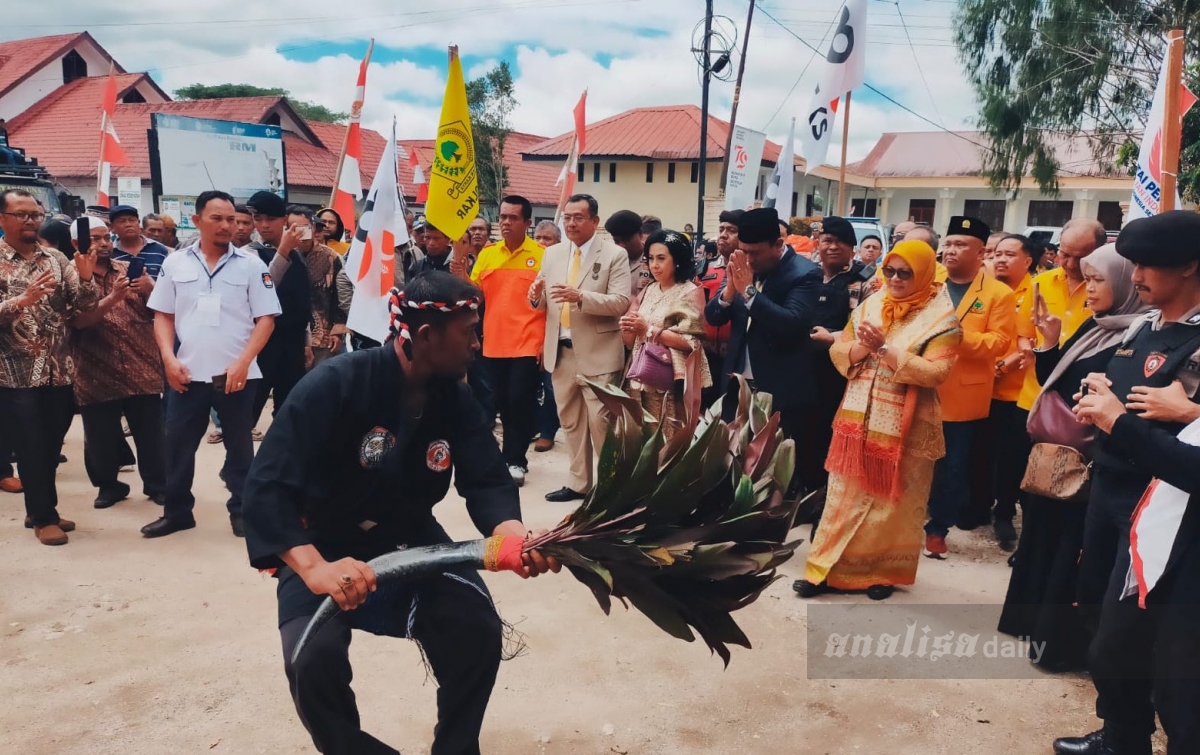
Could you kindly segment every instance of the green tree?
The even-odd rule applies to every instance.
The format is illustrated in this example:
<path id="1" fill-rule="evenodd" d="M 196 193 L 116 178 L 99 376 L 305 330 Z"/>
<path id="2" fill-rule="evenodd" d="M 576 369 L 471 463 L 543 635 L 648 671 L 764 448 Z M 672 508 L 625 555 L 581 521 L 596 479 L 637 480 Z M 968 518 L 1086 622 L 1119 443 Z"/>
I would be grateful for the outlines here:
<path id="1" fill-rule="evenodd" d="M 1093 156 L 1103 163 L 1125 167 L 1136 162 L 1137 146 L 1148 114 L 1169 28 L 1184 28 L 1187 61 L 1200 56 L 1200 4 L 1189 0 L 960 0 L 955 16 L 955 38 L 959 53 L 980 105 L 978 124 L 990 139 L 993 150 L 984 153 L 984 172 L 995 189 L 1015 190 L 1030 175 L 1043 192 L 1058 193 L 1058 175 L 1072 175 L 1072 165 L 1058 163 L 1052 146 L 1055 139 L 1089 134 Z M 1187 200 L 1200 202 L 1200 109 L 1185 118 L 1180 188 Z M 1200 69 L 1193 65 L 1188 71 L 1193 90 L 1200 84 Z"/>
<path id="2" fill-rule="evenodd" d="M 331 111 L 324 106 L 310 102 L 294 99 L 288 90 L 280 88 L 267 88 L 246 84 L 232 84 L 210 85 L 195 84 L 175 90 L 174 94 L 177 99 L 184 100 L 216 99 L 261 96 L 274 96 L 285 97 L 294 110 L 305 120 L 332 123 L 346 123 L 349 117 L 348 113 Z"/>
<path id="3" fill-rule="evenodd" d="M 476 167 L 479 178 L 479 197 L 481 208 L 492 207 L 498 212 L 500 200 L 506 194 L 507 180 L 507 170 L 504 163 L 506 139 L 512 131 L 511 114 L 517 104 L 513 92 L 513 78 L 507 62 L 502 62 L 483 76 L 467 83 L 466 89 L 474 139 Z"/>

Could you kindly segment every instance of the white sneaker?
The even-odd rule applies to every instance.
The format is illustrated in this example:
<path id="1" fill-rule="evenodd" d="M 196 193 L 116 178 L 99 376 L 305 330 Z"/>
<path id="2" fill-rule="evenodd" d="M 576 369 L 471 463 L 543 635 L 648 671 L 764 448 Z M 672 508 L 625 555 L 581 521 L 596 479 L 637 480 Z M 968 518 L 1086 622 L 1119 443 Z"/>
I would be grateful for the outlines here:
<path id="1" fill-rule="evenodd" d="M 515 484 L 519 487 L 524 485 L 527 470 L 519 466 L 509 464 L 508 469 Z"/>

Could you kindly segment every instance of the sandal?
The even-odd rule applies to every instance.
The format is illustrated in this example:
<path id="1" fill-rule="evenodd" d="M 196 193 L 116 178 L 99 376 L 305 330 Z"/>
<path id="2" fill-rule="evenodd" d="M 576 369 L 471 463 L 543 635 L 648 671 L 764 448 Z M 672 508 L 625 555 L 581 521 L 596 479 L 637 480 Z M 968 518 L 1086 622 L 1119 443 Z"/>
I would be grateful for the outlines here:
<path id="1" fill-rule="evenodd" d="M 222 431 L 218 430 L 214 430 L 208 434 L 207 439 L 207 444 L 219 444 L 223 442 L 223 435 Z"/>

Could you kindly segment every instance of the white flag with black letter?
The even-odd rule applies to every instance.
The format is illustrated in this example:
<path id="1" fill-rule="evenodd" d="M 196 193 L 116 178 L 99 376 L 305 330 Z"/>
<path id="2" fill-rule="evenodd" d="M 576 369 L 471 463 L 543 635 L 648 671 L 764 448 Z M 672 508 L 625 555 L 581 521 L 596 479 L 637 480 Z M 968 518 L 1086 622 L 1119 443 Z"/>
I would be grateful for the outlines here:
<path id="1" fill-rule="evenodd" d="M 830 143 L 838 102 L 842 95 L 862 85 L 864 81 L 864 70 L 867 4 L 866 0 L 847 0 L 838 13 L 835 30 L 815 89 L 808 108 L 803 117 L 800 132 L 802 154 L 806 161 L 806 173 L 810 173 L 824 162 Z"/>
<path id="2" fill-rule="evenodd" d="M 777 207 L 780 217 L 786 220 L 790 218 L 794 173 L 794 145 L 795 119 L 792 119 L 790 131 L 784 146 L 779 156 L 765 191 L 763 207 Z"/>

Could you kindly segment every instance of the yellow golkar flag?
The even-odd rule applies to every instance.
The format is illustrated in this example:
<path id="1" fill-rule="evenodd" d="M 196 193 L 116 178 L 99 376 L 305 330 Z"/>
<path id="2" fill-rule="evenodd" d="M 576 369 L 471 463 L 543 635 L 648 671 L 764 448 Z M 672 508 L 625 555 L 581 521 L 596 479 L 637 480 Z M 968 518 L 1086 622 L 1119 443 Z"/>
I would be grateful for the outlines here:
<path id="1" fill-rule="evenodd" d="M 457 47 L 451 46 L 449 50 L 449 72 L 429 180 L 428 197 L 425 212 L 427 221 L 452 239 L 460 239 L 479 212 L 477 175 L 472 130 L 462 69 Z"/>

